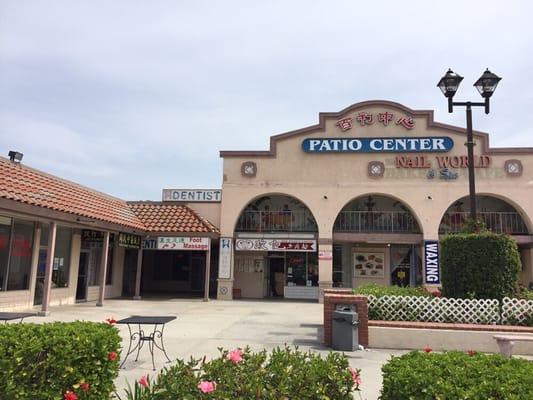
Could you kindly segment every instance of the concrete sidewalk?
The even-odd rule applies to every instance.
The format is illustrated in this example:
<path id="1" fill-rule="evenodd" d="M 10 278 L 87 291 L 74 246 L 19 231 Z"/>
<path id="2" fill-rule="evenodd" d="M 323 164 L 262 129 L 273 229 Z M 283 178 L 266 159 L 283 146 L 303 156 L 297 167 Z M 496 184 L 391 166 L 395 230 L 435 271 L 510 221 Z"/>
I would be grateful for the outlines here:
<path id="1" fill-rule="evenodd" d="M 205 302 L 194 299 L 164 299 L 158 298 L 137 301 L 127 300 L 106 300 L 104 307 L 96 307 L 94 303 L 88 303 L 52 308 L 50 316 L 28 319 L 32 322 L 87 320 L 100 322 L 110 317 L 119 319 L 134 315 L 174 315 L 178 318 L 165 327 L 165 345 L 170 358 L 213 357 L 218 355 L 218 346 L 227 349 L 249 346 L 255 351 L 287 345 L 297 345 L 303 350 L 311 350 L 324 355 L 331 350 L 322 345 L 322 331 L 323 305 L 315 303 L 282 300 L 274 301 L 215 301 Z M 391 355 L 401 355 L 406 351 L 372 349 L 346 353 L 352 366 L 361 369 L 362 388 L 362 398 L 370 400 L 377 399 L 382 384 L 380 367 L 389 360 Z M 153 375 L 151 359 L 147 346 L 141 350 L 138 363 L 133 361 L 134 357 L 129 357 L 116 382 L 121 395 L 128 382 L 132 383 L 143 375 Z M 164 355 L 155 348 L 155 362 L 157 370 L 166 366 Z M 128 331 L 126 326 L 119 325 L 125 347 L 128 343 Z"/>

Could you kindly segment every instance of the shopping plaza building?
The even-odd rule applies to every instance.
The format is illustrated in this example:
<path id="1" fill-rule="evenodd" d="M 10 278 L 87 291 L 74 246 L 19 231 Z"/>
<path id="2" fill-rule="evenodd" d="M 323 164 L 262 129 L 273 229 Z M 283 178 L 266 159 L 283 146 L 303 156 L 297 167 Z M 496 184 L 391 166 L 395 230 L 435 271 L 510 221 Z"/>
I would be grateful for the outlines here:
<path id="1" fill-rule="evenodd" d="M 49 306 L 95 300 L 101 305 L 105 298 L 122 296 L 136 298 L 155 295 L 216 297 L 220 299 L 249 298 L 285 298 L 319 300 L 323 289 L 333 287 L 351 288 L 365 283 L 439 286 L 439 241 L 443 235 L 461 231 L 469 214 L 466 138 L 465 129 L 433 121 L 433 111 L 417 111 L 389 101 L 370 101 L 355 104 L 337 113 L 320 113 L 318 124 L 271 137 L 268 151 L 222 150 L 223 172 L 221 189 L 163 189 L 162 201 L 134 202 L 121 200 L 3 158 L 0 162 L 0 310 L 38 307 L 46 314 Z M 519 246 L 522 264 L 521 284 L 533 285 L 533 148 L 490 148 L 488 134 L 474 131 L 477 213 L 491 231 L 513 235 Z"/>

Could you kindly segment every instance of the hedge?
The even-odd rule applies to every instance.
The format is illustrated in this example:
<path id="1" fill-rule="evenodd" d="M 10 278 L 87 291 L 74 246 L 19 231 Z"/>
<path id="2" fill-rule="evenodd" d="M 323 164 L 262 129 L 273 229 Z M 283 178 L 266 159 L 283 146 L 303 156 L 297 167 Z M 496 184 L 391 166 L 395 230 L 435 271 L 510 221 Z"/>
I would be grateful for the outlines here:
<path id="1" fill-rule="evenodd" d="M 359 371 L 349 367 L 347 356 L 332 351 L 324 359 L 318 354 L 285 347 L 274 349 L 270 354 L 265 351 L 254 353 L 247 348 L 229 351 L 220 349 L 220 357 L 207 361 L 203 359 L 177 360 L 175 364 L 165 369 L 151 382 L 145 377 L 141 377 L 126 393 L 119 397 L 123 400 L 174 400 L 178 399 L 245 400 L 257 399 L 266 400 L 294 399 L 303 400 L 319 399 L 352 400 L 352 394 L 359 389 Z"/>
<path id="2" fill-rule="evenodd" d="M 533 362 L 518 358 L 506 359 L 499 355 L 489 355 L 472 352 L 463 353 L 461 352 L 430 353 L 414 351 L 399 357 L 395 357 L 382 367 L 383 377 L 383 385 L 380 400 L 400 400 L 404 399 L 415 400 L 443 399 L 496 400 L 518 400 L 533 399 Z"/>
<path id="3" fill-rule="evenodd" d="M 430 297 L 434 295 L 422 287 L 411 287 L 389 286 L 385 286 L 374 284 L 364 284 L 353 290 L 353 294 L 366 295 L 372 295 L 376 297 L 391 296 L 405 296 Z"/>
<path id="4" fill-rule="evenodd" d="M 60 322 L 41 324 L 5 324 L 0 326 L 0 398 L 11 400 L 22 399 L 43 400 L 68 398 L 68 392 L 74 393 L 79 400 L 92 399 L 96 400 L 109 399 L 115 388 L 113 381 L 118 375 L 120 337 L 117 329 L 109 324 L 77 321 L 68 323 Z M 72 394 L 69 398 L 76 398 Z"/>
<path id="5" fill-rule="evenodd" d="M 516 241 L 508 235 L 500 235 L 488 232 L 474 234 L 454 234 L 445 236 L 441 242 L 441 258 L 442 294 L 446 297 L 462 298 L 493 299 L 500 300 L 505 297 L 514 297 L 517 293 L 519 275 L 521 267 L 521 263 Z"/>

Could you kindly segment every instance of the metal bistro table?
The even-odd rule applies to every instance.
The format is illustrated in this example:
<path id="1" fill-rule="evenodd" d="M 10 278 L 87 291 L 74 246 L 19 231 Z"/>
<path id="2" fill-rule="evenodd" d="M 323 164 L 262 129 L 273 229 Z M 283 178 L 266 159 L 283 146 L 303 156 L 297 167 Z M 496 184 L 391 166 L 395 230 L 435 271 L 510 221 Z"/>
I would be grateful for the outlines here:
<path id="1" fill-rule="evenodd" d="M 29 317 L 36 316 L 36 313 L 20 312 L 0 312 L 0 321 L 4 321 L 5 324 L 7 324 L 7 321 L 16 320 L 16 319 L 20 319 L 19 323 L 23 323 L 24 318 Z"/>
<path id="2" fill-rule="evenodd" d="M 175 316 L 131 316 L 131 317 L 119 320 L 116 324 L 125 324 L 128 326 L 129 334 L 129 343 L 128 350 L 120 366 L 120 369 L 124 365 L 129 355 L 137 351 L 136 360 L 137 362 L 140 351 L 144 344 L 144 342 L 148 342 L 148 346 L 151 356 L 153 369 L 155 372 L 154 353 L 154 346 L 162 351 L 169 362 L 171 362 L 165 350 L 163 338 L 165 324 L 175 319 Z M 142 328 L 142 325 L 153 325 L 153 331 L 149 331 L 145 332 Z M 161 325 L 161 329 L 157 329 L 159 325 Z M 135 324 L 137 327 L 137 331 L 135 331 Z"/>

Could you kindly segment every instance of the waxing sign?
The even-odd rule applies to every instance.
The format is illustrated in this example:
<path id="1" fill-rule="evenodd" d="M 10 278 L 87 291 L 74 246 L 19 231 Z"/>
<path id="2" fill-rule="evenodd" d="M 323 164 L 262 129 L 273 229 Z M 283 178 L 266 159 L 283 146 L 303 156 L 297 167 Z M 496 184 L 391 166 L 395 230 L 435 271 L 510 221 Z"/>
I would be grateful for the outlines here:
<path id="1" fill-rule="evenodd" d="M 303 240 L 281 239 L 237 239 L 235 242 L 235 250 L 240 251 L 265 251 L 310 252 L 316 252 L 316 240 Z"/>
<path id="2" fill-rule="evenodd" d="M 453 147 L 454 143 L 452 139 L 448 137 L 389 137 L 387 138 L 313 138 L 305 139 L 302 143 L 302 148 L 304 152 L 313 153 L 348 153 L 352 152 L 369 153 L 390 153 L 413 152 L 449 152 Z"/>
<path id="3" fill-rule="evenodd" d="M 439 241 L 425 241 L 424 245 L 425 251 L 425 266 L 426 284 L 440 284 L 439 258 Z"/>

